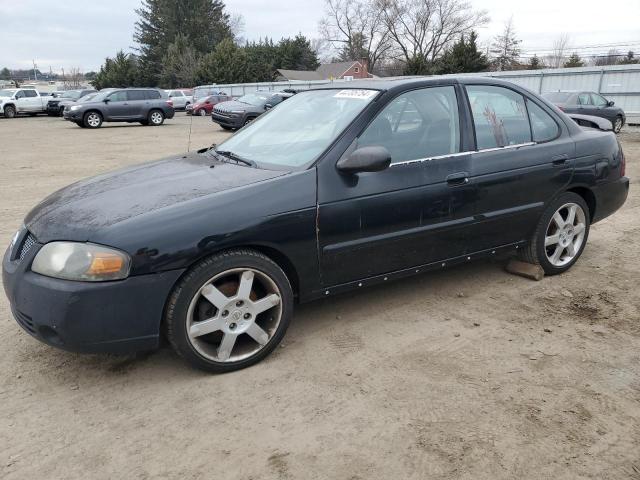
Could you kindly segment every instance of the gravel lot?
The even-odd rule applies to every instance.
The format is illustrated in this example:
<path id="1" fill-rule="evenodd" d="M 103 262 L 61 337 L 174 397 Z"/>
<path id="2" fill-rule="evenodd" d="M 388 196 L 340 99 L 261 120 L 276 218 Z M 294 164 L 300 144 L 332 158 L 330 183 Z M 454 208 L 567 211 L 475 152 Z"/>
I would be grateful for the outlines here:
<path id="1" fill-rule="evenodd" d="M 13 320 L 4 294 L 0 299 L 0 478 L 9 479 L 217 478 L 232 479 L 414 479 L 437 478 L 490 479 L 640 479 L 640 254 L 640 194 L 635 184 L 623 210 L 593 227 L 585 253 L 569 273 L 535 282 L 504 273 L 504 262 L 482 262 L 300 307 L 281 348 L 260 365 L 232 374 L 212 376 L 188 368 L 168 347 L 143 358 L 75 355 L 46 347 L 24 333 Z M 182 114 L 158 128 L 112 123 L 98 130 L 86 130 L 57 118 L 0 119 L 0 245 L 7 245 L 26 212 L 48 193 L 83 177 L 186 150 L 190 118 Z M 193 118 L 191 148 L 201 148 L 228 135 L 205 118 Z M 640 176 L 640 130 L 627 129 L 621 136 L 628 159 L 627 175 Z"/>

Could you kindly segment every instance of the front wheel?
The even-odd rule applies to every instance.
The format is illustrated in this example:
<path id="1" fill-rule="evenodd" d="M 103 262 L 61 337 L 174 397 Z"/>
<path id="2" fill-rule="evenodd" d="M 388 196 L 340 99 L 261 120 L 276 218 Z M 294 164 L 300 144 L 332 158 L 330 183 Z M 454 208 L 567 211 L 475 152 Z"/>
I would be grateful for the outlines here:
<path id="1" fill-rule="evenodd" d="M 571 192 L 566 192 L 554 201 L 543 214 L 528 246 L 522 252 L 523 259 L 530 263 L 539 264 L 544 270 L 546 275 L 553 275 L 565 272 L 575 263 L 582 253 L 587 243 L 590 225 L 590 212 L 585 200 L 578 194 Z"/>
<path id="2" fill-rule="evenodd" d="M 206 116 L 207 114 L 205 109 L 199 109 L 197 113 L 200 116 Z"/>
<path id="3" fill-rule="evenodd" d="M 4 116 L 7 118 L 13 118 L 15 117 L 17 112 L 15 107 L 12 105 L 8 105 L 4 107 Z"/>
<path id="4" fill-rule="evenodd" d="M 193 366 L 207 371 L 221 373 L 245 368 L 263 359 L 280 343 L 288 327 L 293 311 L 293 293 L 288 279 L 278 265 L 261 253 L 246 248 L 217 254 L 200 262 L 181 280 L 169 297 L 164 322 L 168 338 L 175 350 Z"/>
<path id="5" fill-rule="evenodd" d="M 102 124 L 103 120 L 102 115 L 98 112 L 93 111 L 86 113 L 83 119 L 84 126 L 88 128 L 99 128 Z"/>
<path id="6" fill-rule="evenodd" d="M 624 123 L 622 118 L 621 116 L 617 116 L 615 120 L 613 125 L 614 131 L 616 134 L 620 132 L 622 128 Z"/>

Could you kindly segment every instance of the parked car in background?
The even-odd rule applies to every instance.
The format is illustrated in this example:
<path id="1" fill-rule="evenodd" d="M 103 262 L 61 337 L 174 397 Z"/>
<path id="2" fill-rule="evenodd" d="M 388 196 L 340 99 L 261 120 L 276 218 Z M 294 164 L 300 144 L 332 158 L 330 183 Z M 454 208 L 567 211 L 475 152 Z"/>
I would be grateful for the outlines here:
<path id="1" fill-rule="evenodd" d="M 50 97 L 46 96 L 41 96 L 37 90 L 30 88 L 12 88 L 10 89 L 4 89 L 0 90 L 0 112 L 7 118 L 13 118 L 19 114 L 37 115 L 46 111 L 47 102 Z"/>
<path id="2" fill-rule="evenodd" d="M 299 93 L 219 145 L 77 182 L 48 197 L 28 214 L 3 257 L 3 283 L 15 320 L 28 334 L 55 347 L 88 352 L 124 352 L 157 348 L 163 331 L 175 350 L 194 366 L 218 373 L 246 367 L 266 357 L 283 339 L 297 303 L 324 298 L 432 270 L 439 270 L 503 252 L 519 252 L 526 261 L 540 265 L 547 275 L 563 274 L 577 262 L 587 243 L 591 225 L 611 215 L 625 203 L 629 187 L 622 148 L 613 133 L 582 128 L 548 102 L 524 88 L 497 79 L 462 77 L 353 82 L 329 85 Z M 599 253 L 607 243 L 598 241 Z"/>
<path id="3" fill-rule="evenodd" d="M 212 121 L 218 124 L 224 129 L 228 130 L 240 128 L 254 120 L 259 116 L 269 109 L 274 107 L 295 94 L 288 92 L 262 92 L 258 91 L 243 96 L 235 100 L 220 103 L 214 107 L 211 115 Z"/>
<path id="4" fill-rule="evenodd" d="M 624 112 L 620 107 L 616 107 L 614 102 L 608 100 L 598 93 L 586 91 L 559 91 L 543 94 L 543 97 L 560 108 L 563 112 L 595 116 L 605 118 L 612 123 L 614 132 L 619 133 L 626 122 L 626 116 Z"/>
<path id="5" fill-rule="evenodd" d="M 175 110 L 185 110 L 193 101 L 193 94 L 192 90 L 176 89 L 172 90 L 165 90 L 169 98 L 173 101 L 173 105 Z"/>
<path id="6" fill-rule="evenodd" d="M 51 99 L 47 102 L 47 114 L 51 116 L 62 116 L 65 107 L 76 102 L 79 99 L 89 94 L 97 92 L 95 89 L 79 89 L 77 90 L 70 90 L 66 91 L 59 97 Z"/>
<path id="7" fill-rule="evenodd" d="M 186 113 L 195 115 L 204 116 L 211 114 L 213 107 L 219 103 L 228 101 L 233 98 L 223 93 L 217 93 L 204 97 L 203 97 L 196 101 L 191 105 L 187 106 Z"/>
<path id="8" fill-rule="evenodd" d="M 143 125 L 160 126 L 166 118 L 173 118 L 174 110 L 172 102 L 164 91 L 152 88 L 128 88 L 124 89 L 103 89 L 87 102 L 78 102 L 64 110 L 64 118 L 75 123 L 79 126 L 87 128 L 99 128 L 103 122 L 138 122 Z"/>

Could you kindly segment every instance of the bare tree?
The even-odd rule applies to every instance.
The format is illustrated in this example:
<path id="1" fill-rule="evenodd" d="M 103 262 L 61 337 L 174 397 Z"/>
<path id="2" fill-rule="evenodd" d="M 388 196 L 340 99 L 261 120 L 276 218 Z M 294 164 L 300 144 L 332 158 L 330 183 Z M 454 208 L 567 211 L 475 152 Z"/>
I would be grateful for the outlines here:
<path id="1" fill-rule="evenodd" d="M 75 89 L 80 88 L 84 79 L 84 76 L 79 68 L 73 67 L 66 73 L 63 72 L 63 84 L 65 90 L 71 89 Z"/>
<path id="2" fill-rule="evenodd" d="M 552 68 L 559 68 L 563 66 L 566 60 L 567 55 L 567 51 L 569 48 L 570 40 L 570 36 L 567 34 L 561 34 L 553 43 L 552 53 L 547 58 L 547 64 Z"/>
<path id="3" fill-rule="evenodd" d="M 408 63 L 418 60 L 422 62 L 432 62 L 455 40 L 474 29 L 485 25 L 488 21 L 487 12 L 474 10 L 469 2 L 462 0 L 377 0 L 379 7 L 384 13 L 384 18 L 392 40 L 399 53 L 399 57 Z"/>
<path id="4" fill-rule="evenodd" d="M 240 14 L 233 14 L 229 19 L 229 27 L 232 34 L 235 42 L 239 45 L 244 43 L 245 39 L 243 36 L 245 29 L 245 22 L 244 17 Z"/>
<path id="5" fill-rule="evenodd" d="M 319 29 L 322 36 L 328 43 L 339 50 L 339 56 L 344 60 L 353 60 L 366 59 L 371 72 L 379 61 L 385 58 L 392 46 L 384 12 L 379 9 L 376 0 L 326 0 L 326 10 L 325 17 L 320 21 Z"/>
<path id="6" fill-rule="evenodd" d="M 512 70 L 514 66 L 518 64 L 518 60 L 520 55 L 520 46 L 521 41 L 517 38 L 513 24 L 513 20 L 511 17 L 505 24 L 503 33 L 495 37 L 494 41 L 491 45 L 490 52 L 493 56 L 493 62 L 497 71 Z"/>

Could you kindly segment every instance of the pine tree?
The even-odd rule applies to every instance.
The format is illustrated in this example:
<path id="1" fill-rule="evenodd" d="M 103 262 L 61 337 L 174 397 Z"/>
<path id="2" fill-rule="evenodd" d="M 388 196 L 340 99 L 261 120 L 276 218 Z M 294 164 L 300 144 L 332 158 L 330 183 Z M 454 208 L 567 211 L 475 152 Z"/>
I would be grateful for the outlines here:
<path id="1" fill-rule="evenodd" d="M 279 57 L 277 64 L 277 68 L 296 70 L 314 70 L 318 68 L 319 64 L 317 55 L 311 47 L 310 41 L 302 34 L 298 34 L 294 39 L 287 38 L 282 40 L 278 43 Z"/>
<path id="2" fill-rule="evenodd" d="M 142 0 L 142 6 L 135 11 L 140 16 L 135 25 L 134 38 L 138 45 L 137 49 L 140 57 L 141 83 L 151 86 L 155 86 L 159 80 L 162 73 L 162 60 L 170 45 L 175 42 L 178 35 L 184 36 L 197 55 L 204 55 L 212 51 L 219 42 L 226 38 L 232 37 L 229 21 L 229 16 L 224 11 L 224 3 L 220 0 Z"/>
<path id="3" fill-rule="evenodd" d="M 137 59 L 134 55 L 124 53 L 122 50 L 117 52 L 114 58 L 106 58 L 104 65 L 100 69 L 91 83 L 98 90 L 111 87 L 121 88 L 135 86 L 139 86 L 138 79 L 138 64 Z"/>
<path id="4" fill-rule="evenodd" d="M 521 40 L 517 39 L 513 25 L 512 18 L 505 25 L 503 32 L 501 35 L 496 36 L 494 42 L 492 43 L 490 51 L 494 56 L 493 64 L 498 71 L 511 70 L 517 64 L 520 53 L 520 46 Z"/>
<path id="5" fill-rule="evenodd" d="M 167 88 L 188 87 L 195 85 L 197 72 L 199 68 L 199 60 L 195 50 L 191 45 L 187 37 L 178 33 L 174 42 L 170 44 L 162 61 L 162 67 L 160 81 L 161 86 Z"/>
<path id="6" fill-rule="evenodd" d="M 584 63 L 576 52 L 575 52 L 568 58 L 567 62 L 564 63 L 564 67 L 567 68 L 576 67 L 580 67 L 584 66 Z"/>
<path id="7" fill-rule="evenodd" d="M 536 54 L 534 54 L 534 56 L 530 59 L 528 67 L 529 70 L 536 70 L 542 68 L 541 62 L 540 61 Z"/>
<path id="8" fill-rule="evenodd" d="M 462 34 L 458 41 L 449 49 L 447 49 L 438 62 L 439 66 L 438 73 L 445 74 L 479 72 L 486 71 L 489 67 L 489 63 L 486 57 L 477 47 L 477 34 L 473 30 L 469 35 L 468 40 Z"/>
<path id="9" fill-rule="evenodd" d="M 198 82 L 202 84 L 216 83 L 220 84 L 233 83 L 243 83 L 248 81 L 248 68 L 247 55 L 244 49 L 238 46 L 230 39 L 225 39 L 218 44 L 213 52 L 209 53 L 203 59 L 197 77 Z"/>
<path id="10" fill-rule="evenodd" d="M 0 69 L 0 79 L 5 80 L 10 80 L 11 78 L 11 72 L 8 68 L 4 67 L 1 71 Z"/>

